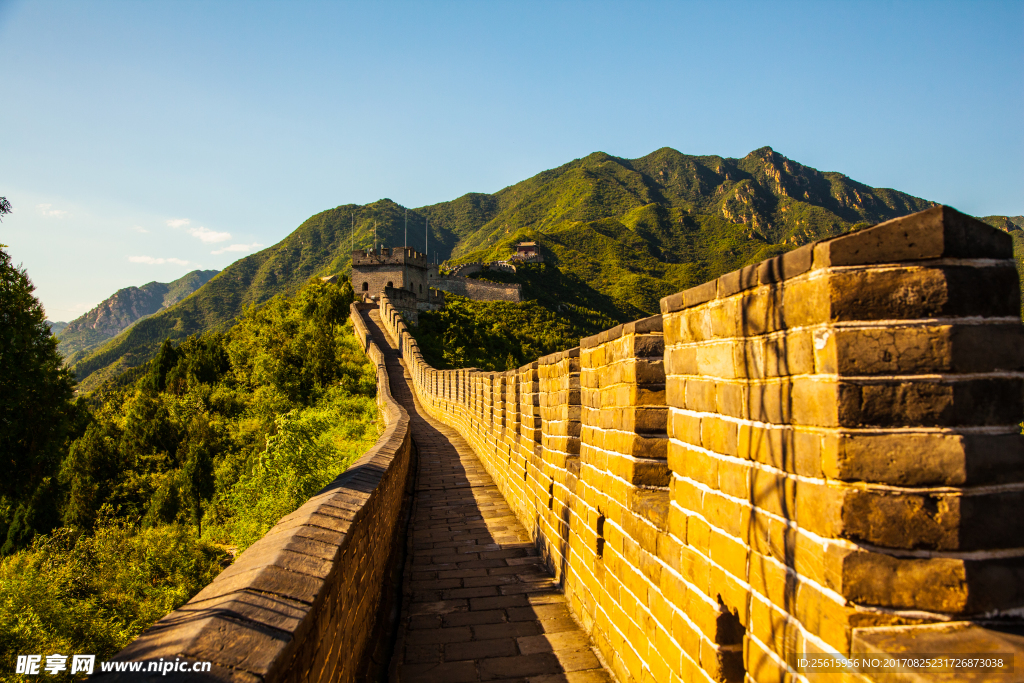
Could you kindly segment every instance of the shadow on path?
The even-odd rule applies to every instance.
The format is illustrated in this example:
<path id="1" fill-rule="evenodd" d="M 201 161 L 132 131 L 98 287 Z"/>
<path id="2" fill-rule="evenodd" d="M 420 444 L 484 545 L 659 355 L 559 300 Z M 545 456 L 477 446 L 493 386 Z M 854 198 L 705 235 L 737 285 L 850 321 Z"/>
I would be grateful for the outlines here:
<path id="1" fill-rule="evenodd" d="M 369 313 L 368 328 L 385 357 L 392 394 L 409 412 L 418 459 L 404 580 L 402 617 L 391 666 L 391 681 L 453 683 L 499 680 L 509 681 L 593 683 L 613 680 L 602 667 L 588 637 L 570 616 L 563 593 L 541 564 L 535 546 L 470 447 L 456 431 L 426 415 L 413 396 L 410 376 L 381 328 L 378 310 Z"/>

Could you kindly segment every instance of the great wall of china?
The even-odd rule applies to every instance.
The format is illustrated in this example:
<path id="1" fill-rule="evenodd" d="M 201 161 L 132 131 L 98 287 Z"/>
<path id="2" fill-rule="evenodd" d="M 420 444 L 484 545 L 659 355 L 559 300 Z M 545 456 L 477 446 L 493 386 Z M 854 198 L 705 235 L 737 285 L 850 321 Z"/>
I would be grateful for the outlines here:
<path id="1" fill-rule="evenodd" d="M 1024 442 L 1024 350 L 1019 287 L 1009 236 L 945 207 L 940 207 L 805 247 L 661 300 L 662 313 L 581 340 L 580 346 L 504 373 L 429 367 L 398 310 L 388 300 L 352 306 L 353 327 L 378 368 L 379 401 L 389 426 L 375 447 L 337 480 L 274 528 L 186 605 L 167 616 L 117 656 L 123 659 L 186 657 L 214 662 L 208 680 L 257 681 L 396 680 L 677 681 L 952 680 L 923 673 L 818 675 L 801 672 L 796 660 L 803 653 L 1013 653 L 1024 668 L 1024 639 L 1018 634 L 1024 605 Z M 997 677 L 959 677 L 955 680 L 1019 680 L 1020 673 Z"/>

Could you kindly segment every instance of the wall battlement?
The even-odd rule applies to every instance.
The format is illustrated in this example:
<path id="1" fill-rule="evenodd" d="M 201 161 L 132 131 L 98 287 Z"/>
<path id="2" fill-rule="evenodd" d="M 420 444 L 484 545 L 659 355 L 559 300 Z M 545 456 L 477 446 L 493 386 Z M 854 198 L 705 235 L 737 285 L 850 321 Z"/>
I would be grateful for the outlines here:
<path id="1" fill-rule="evenodd" d="M 1024 334 L 1012 245 L 1006 235 L 943 206 L 802 248 L 662 300 L 662 314 L 583 339 L 580 346 L 506 373 L 433 369 L 386 297 L 381 302 L 381 319 L 398 341 L 422 406 L 468 440 L 564 586 L 574 615 L 589 632 L 620 681 L 783 681 L 799 676 L 795 659 L 799 653 L 925 652 L 942 638 L 944 651 L 996 641 L 977 624 L 1020 621 L 1024 590 L 1021 508 L 1024 501 L 1024 445 L 1019 424 L 1024 414 Z"/>
<path id="2" fill-rule="evenodd" d="M 405 265 L 421 268 L 428 268 L 427 256 L 410 248 L 392 248 L 382 247 L 377 250 L 356 250 L 351 252 L 352 264 L 358 266 Z"/>

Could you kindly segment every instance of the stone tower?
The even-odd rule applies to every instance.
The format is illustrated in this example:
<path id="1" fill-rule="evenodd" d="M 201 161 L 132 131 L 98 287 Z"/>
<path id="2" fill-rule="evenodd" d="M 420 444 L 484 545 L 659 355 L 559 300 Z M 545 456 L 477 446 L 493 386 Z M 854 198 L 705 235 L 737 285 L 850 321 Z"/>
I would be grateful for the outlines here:
<path id="1" fill-rule="evenodd" d="M 359 295 L 378 296 L 387 286 L 413 293 L 417 299 L 425 301 L 429 300 L 429 289 L 436 279 L 437 273 L 427 264 L 427 257 L 411 248 L 387 248 L 383 247 L 379 250 L 370 251 L 358 250 L 351 252 L 352 260 L 352 284 L 354 292 Z"/>

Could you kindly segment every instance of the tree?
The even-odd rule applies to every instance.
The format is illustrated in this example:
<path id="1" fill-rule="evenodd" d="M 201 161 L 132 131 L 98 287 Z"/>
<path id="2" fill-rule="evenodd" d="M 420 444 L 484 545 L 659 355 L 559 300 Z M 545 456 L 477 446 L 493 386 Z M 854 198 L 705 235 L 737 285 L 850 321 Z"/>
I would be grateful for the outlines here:
<path id="1" fill-rule="evenodd" d="M 12 207 L 10 203 L 6 197 L 0 197 L 0 222 L 2 222 L 2 218 L 3 216 L 12 212 Z M 0 248 L 4 248 L 8 245 L 0 244 Z"/>
<path id="2" fill-rule="evenodd" d="M 0 534 L 9 537 L 18 526 L 18 546 L 31 535 L 25 527 L 29 520 L 47 518 L 52 515 L 38 515 L 31 509 L 38 500 L 49 500 L 47 496 L 40 497 L 39 491 L 50 486 L 59 466 L 65 442 L 75 414 L 73 402 L 74 379 L 57 351 L 57 341 L 49 331 L 42 306 L 32 293 L 35 289 L 23 268 L 15 267 L 6 251 L 0 248 L 0 470 L 5 474 L 0 479 L 0 497 L 9 516 L 1 521 Z"/>

